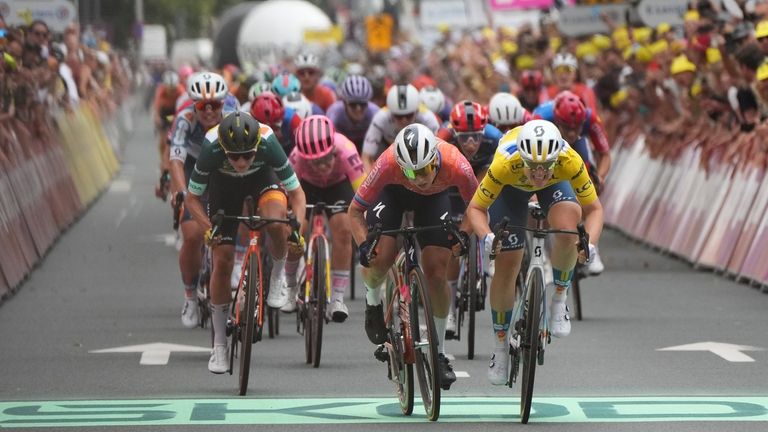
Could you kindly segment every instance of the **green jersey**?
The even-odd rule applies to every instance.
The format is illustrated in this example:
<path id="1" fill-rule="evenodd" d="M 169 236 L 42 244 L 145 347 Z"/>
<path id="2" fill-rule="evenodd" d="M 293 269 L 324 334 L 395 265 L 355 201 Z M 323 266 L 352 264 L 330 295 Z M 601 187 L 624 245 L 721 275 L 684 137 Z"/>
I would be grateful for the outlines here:
<path id="1" fill-rule="evenodd" d="M 273 170 L 287 191 L 291 191 L 299 188 L 300 183 L 282 147 L 269 126 L 262 124 L 260 128 L 261 140 L 258 144 L 256 154 L 249 168 L 243 172 L 237 172 L 230 163 L 223 149 L 218 142 L 218 125 L 208 131 L 199 156 L 189 182 L 188 188 L 190 193 L 201 196 L 207 188 L 212 173 L 217 172 L 221 175 L 236 177 L 244 177 L 258 172 L 262 170 Z"/>

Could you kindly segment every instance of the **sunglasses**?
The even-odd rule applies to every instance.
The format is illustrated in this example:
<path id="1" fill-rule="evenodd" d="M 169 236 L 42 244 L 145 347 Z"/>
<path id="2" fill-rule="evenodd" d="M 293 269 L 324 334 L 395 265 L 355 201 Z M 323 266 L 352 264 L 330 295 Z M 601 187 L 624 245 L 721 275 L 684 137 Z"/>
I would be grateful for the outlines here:
<path id="1" fill-rule="evenodd" d="M 316 71 L 317 70 L 311 69 L 300 69 L 298 70 L 297 71 L 297 75 L 300 76 L 311 76 L 315 75 Z"/>
<path id="2" fill-rule="evenodd" d="M 320 158 L 310 160 L 309 162 L 313 165 L 315 166 L 324 165 L 330 165 L 334 160 L 336 155 L 335 152 L 332 152 L 327 155 Z"/>
<path id="3" fill-rule="evenodd" d="M 362 110 L 366 108 L 367 108 L 368 104 L 367 102 L 346 102 L 346 105 L 351 109 L 358 110 Z"/>
<path id="4" fill-rule="evenodd" d="M 209 106 L 211 111 L 215 111 L 221 109 L 223 105 L 223 101 L 211 100 L 201 100 L 195 102 L 194 106 L 197 111 L 206 111 Z"/>
<path id="5" fill-rule="evenodd" d="M 245 160 L 250 160 L 254 158 L 256 154 L 256 150 L 253 150 L 245 152 L 226 152 L 226 155 L 229 160 L 235 162 L 239 161 L 241 158 Z"/>
<path id="6" fill-rule="evenodd" d="M 415 118 L 416 113 L 414 112 L 415 113 L 401 114 L 393 114 L 393 117 L 397 120 L 401 120 L 399 121 L 406 120 L 410 120 L 414 118 Z"/>
<path id="7" fill-rule="evenodd" d="M 415 180 L 417 177 L 421 177 L 430 175 L 434 171 L 435 167 L 434 163 L 426 166 L 420 169 L 414 170 L 403 168 L 401 169 L 406 177 L 411 180 Z"/>
<path id="8" fill-rule="evenodd" d="M 49 34 L 48 32 L 44 31 L 32 31 L 31 33 L 37 36 L 43 37 L 47 37 Z"/>
<path id="9" fill-rule="evenodd" d="M 457 132 L 456 135 L 457 142 L 462 145 L 470 141 L 479 142 L 482 137 L 482 132 Z"/>
<path id="10" fill-rule="evenodd" d="M 562 65 L 554 68 L 554 71 L 557 73 L 570 73 L 575 71 L 575 69 L 569 66 Z"/>
<path id="11" fill-rule="evenodd" d="M 557 161 L 545 162 L 541 163 L 529 162 L 523 159 L 523 163 L 525 167 L 532 171 L 536 171 L 540 170 L 547 171 L 552 171 L 556 165 Z"/>

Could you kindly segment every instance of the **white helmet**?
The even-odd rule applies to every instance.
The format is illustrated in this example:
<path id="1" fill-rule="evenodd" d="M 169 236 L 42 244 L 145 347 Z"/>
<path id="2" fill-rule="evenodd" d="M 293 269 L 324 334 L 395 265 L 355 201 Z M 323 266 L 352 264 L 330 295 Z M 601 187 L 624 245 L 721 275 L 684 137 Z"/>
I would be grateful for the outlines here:
<path id="1" fill-rule="evenodd" d="M 248 96 L 248 101 L 252 101 L 260 94 L 266 91 L 271 91 L 271 82 L 259 81 L 252 85 L 249 89 Z"/>
<path id="2" fill-rule="evenodd" d="M 524 117 L 524 109 L 516 96 L 506 92 L 498 92 L 490 99 L 489 106 L 489 115 L 491 123 L 495 125 L 518 125 L 523 123 Z"/>
<path id="3" fill-rule="evenodd" d="M 194 74 L 189 78 L 187 91 L 190 97 L 193 101 L 206 100 L 224 100 L 228 93 L 228 88 L 225 80 L 221 75 L 211 72 L 204 71 Z"/>
<path id="4" fill-rule="evenodd" d="M 353 62 L 346 65 L 346 73 L 350 75 L 364 75 L 365 71 L 364 67 L 359 63 Z"/>
<path id="5" fill-rule="evenodd" d="M 444 107 L 445 101 L 445 97 L 441 90 L 435 87 L 428 86 L 420 89 L 419 96 L 420 100 L 431 112 L 436 113 L 440 112 Z"/>
<path id="6" fill-rule="evenodd" d="M 312 115 L 312 104 L 304 95 L 299 92 L 291 92 L 282 98 L 283 104 L 285 107 L 289 107 L 293 109 L 302 120 Z"/>
<path id="7" fill-rule="evenodd" d="M 556 54 L 553 60 L 552 64 L 552 68 L 554 69 L 560 66 L 567 66 L 575 70 L 578 68 L 578 63 L 576 58 L 571 54 L 567 52 L 561 53 Z"/>
<path id="8" fill-rule="evenodd" d="M 413 85 L 407 84 L 409 85 L 396 85 L 391 87 L 387 95 L 386 104 L 389 110 L 396 115 L 405 115 L 415 113 L 418 109 L 420 100 L 418 90 Z"/>
<path id="9" fill-rule="evenodd" d="M 176 72 L 169 70 L 163 73 L 162 78 L 163 84 L 169 87 L 176 87 L 179 83 L 179 76 Z"/>
<path id="10" fill-rule="evenodd" d="M 320 61 L 317 55 L 310 53 L 299 53 L 294 60 L 294 64 L 297 70 L 300 69 L 320 69 Z"/>
<path id="11" fill-rule="evenodd" d="M 437 156 L 436 141 L 434 133 L 427 127 L 421 124 L 415 123 L 407 126 L 400 131 L 396 137 L 394 149 L 397 163 L 401 168 L 411 170 L 417 170 L 423 168 L 433 162 Z"/>
<path id="12" fill-rule="evenodd" d="M 517 138 L 517 143 L 518 149 L 524 162 L 529 163 L 544 163 L 556 161 L 564 145 L 559 129 L 554 123 L 544 120 L 531 120 L 524 124 L 519 131 Z"/>

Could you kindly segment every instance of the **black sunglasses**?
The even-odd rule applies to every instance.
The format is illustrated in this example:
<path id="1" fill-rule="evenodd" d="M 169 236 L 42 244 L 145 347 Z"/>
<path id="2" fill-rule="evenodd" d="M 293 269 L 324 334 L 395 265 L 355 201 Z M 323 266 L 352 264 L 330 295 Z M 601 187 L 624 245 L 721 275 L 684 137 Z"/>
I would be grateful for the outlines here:
<path id="1" fill-rule="evenodd" d="M 415 117 L 416 113 L 414 112 L 415 113 L 403 114 L 393 114 L 394 118 L 398 120 L 400 120 L 411 119 Z"/>
<path id="2" fill-rule="evenodd" d="M 245 160 L 249 160 L 254 158 L 256 153 L 255 149 L 250 151 L 244 152 L 227 152 L 226 155 L 228 159 L 235 162 L 240 160 L 241 158 Z"/>
<path id="3" fill-rule="evenodd" d="M 352 109 L 358 109 L 358 110 L 367 108 L 368 104 L 367 102 L 347 102 L 347 106 L 348 106 Z"/>

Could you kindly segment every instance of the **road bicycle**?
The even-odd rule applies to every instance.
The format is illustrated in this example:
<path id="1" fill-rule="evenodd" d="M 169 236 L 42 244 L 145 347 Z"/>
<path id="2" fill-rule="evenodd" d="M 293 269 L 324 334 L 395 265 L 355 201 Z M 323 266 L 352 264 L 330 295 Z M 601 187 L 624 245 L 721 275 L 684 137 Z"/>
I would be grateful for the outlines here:
<path id="1" fill-rule="evenodd" d="M 261 340 L 265 316 L 266 298 L 269 288 L 263 271 L 268 254 L 262 255 L 260 229 L 272 223 L 280 223 L 287 224 L 293 227 L 297 224 L 294 218 L 264 218 L 254 214 L 253 199 L 249 196 L 244 200 L 248 216 L 235 216 L 225 215 L 223 210 L 219 210 L 212 219 L 213 224 L 212 237 L 215 237 L 223 221 L 237 221 L 244 224 L 249 230 L 249 242 L 237 288 L 230 309 L 230 315 L 227 320 L 227 336 L 231 338 L 230 342 L 229 363 L 228 374 L 233 375 L 235 356 L 239 358 L 239 395 L 243 396 L 247 393 L 252 345 Z"/>
<path id="2" fill-rule="evenodd" d="M 587 266 L 577 262 L 576 267 L 575 267 L 570 289 L 572 303 L 576 320 L 581 321 L 583 318 L 583 311 L 581 297 L 581 287 L 583 280 L 589 276 L 587 269 Z"/>
<path id="3" fill-rule="evenodd" d="M 407 227 L 391 230 L 382 230 L 381 224 L 377 224 L 369 234 L 368 239 L 370 245 L 369 260 L 375 256 L 375 248 L 381 235 L 402 235 L 402 244 L 401 251 L 389 272 L 386 285 L 386 303 L 385 322 L 388 332 L 388 341 L 378 346 L 374 354 L 375 358 L 388 364 L 388 377 L 395 385 L 395 391 L 398 397 L 402 413 L 406 415 L 412 415 L 414 400 L 414 381 L 413 370 L 415 365 L 423 404 L 429 421 L 437 421 L 440 411 L 440 390 L 449 388 L 442 385 L 438 371 L 437 335 L 433 319 L 427 283 L 419 262 L 420 250 L 415 239 L 417 233 L 435 230 L 445 230 L 461 244 L 462 255 L 466 252 L 467 244 L 466 234 L 460 233 L 452 221 L 445 221 L 443 224 L 425 227 Z"/>
<path id="4" fill-rule="evenodd" d="M 510 367 L 507 385 L 511 388 L 517 381 L 522 362 L 522 377 L 520 411 L 521 423 L 528 424 L 532 402 L 536 365 L 544 365 L 545 346 L 552 342 L 548 326 L 547 296 L 544 275 L 545 240 L 548 234 L 573 234 L 579 237 L 578 249 L 583 251 L 588 255 L 589 236 L 580 222 L 577 227 L 577 231 L 545 229 L 546 215 L 537 202 L 529 202 L 528 206 L 531 218 L 535 220 L 536 228 L 509 225 L 509 219 L 505 217 L 494 230 L 495 238 L 490 258 L 495 260 L 495 253 L 499 239 L 508 236 L 510 227 L 526 230 L 532 234 L 532 239 L 526 247 L 530 260 L 526 269 L 521 269 L 526 275 L 525 282 L 516 292 L 517 299 L 514 306 L 509 339 Z"/>
<path id="5" fill-rule="evenodd" d="M 322 202 L 307 205 L 311 227 L 311 233 L 305 251 L 304 277 L 300 286 L 304 287 L 297 300 L 297 331 L 305 337 L 306 362 L 316 368 L 319 367 L 321 357 L 323 325 L 329 323 L 326 314 L 326 309 L 330 302 L 331 293 L 330 244 L 326 235 L 326 225 L 324 215 L 325 210 L 346 210 L 348 205 L 328 205 Z"/>
<path id="6" fill-rule="evenodd" d="M 483 266 L 480 241 L 473 233 L 468 240 L 468 253 L 460 258 L 460 265 L 459 284 L 456 301 L 456 331 L 454 339 L 461 341 L 462 337 L 462 328 L 467 321 L 466 337 L 468 348 L 468 359 L 474 359 L 476 312 L 485 309 L 485 302 L 488 287 Z"/>

